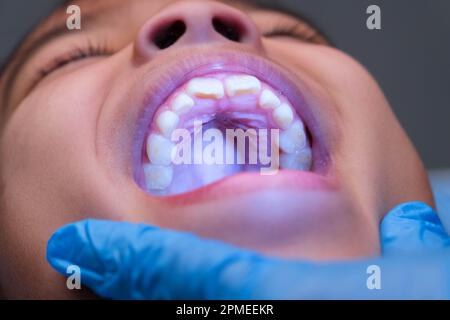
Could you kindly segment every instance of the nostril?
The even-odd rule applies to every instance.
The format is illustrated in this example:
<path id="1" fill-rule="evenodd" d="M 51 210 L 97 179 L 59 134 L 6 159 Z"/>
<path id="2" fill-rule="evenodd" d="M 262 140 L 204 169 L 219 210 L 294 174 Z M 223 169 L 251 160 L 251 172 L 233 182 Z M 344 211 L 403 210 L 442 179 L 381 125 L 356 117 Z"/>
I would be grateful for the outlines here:
<path id="1" fill-rule="evenodd" d="M 242 34 L 242 30 L 241 26 L 236 23 L 217 17 L 215 17 L 212 21 L 213 26 L 216 32 L 217 32 L 226 38 L 232 41 L 236 42 L 240 42 L 241 40 Z"/>
<path id="2" fill-rule="evenodd" d="M 178 41 L 183 35 L 186 31 L 186 25 L 182 20 L 177 20 L 168 25 L 166 25 L 159 29 L 153 34 L 152 39 L 153 43 L 160 49 L 165 49 L 169 47 Z"/>

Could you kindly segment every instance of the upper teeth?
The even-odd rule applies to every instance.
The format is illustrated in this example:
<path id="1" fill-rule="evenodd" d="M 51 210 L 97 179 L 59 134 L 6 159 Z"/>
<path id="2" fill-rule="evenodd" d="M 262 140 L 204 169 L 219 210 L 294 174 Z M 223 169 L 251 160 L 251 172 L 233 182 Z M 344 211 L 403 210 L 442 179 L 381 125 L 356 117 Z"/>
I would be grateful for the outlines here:
<path id="1" fill-rule="evenodd" d="M 262 108 L 267 109 L 275 109 L 279 107 L 281 103 L 280 99 L 271 90 L 265 89 L 262 93 L 259 100 L 259 104 Z"/>
<path id="2" fill-rule="evenodd" d="M 273 116 L 276 123 L 283 129 L 287 129 L 290 125 L 294 119 L 294 115 L 291 107 L 287 104 L 283 104 L 277 108 L 273 111 Z"/>
<path id="3" fill-rule="evenodd" d="M 261 89 L 261 82 L 257 78 L 253 76 L 241 75 L 231 76 L 225 79 L 225 88 L 228 96 L 233 97 L 238 95 L 249 94 L 258 94 Z"/>
<path id="4" fill-rule="evenodd" d="M 163 135 L 167 137 L 170 137 L 173 131 L 177 126 L 179 122 L 179 116 L 175 113 L 171 111 L 162 111 L 157 118 L 156 123 L 158 128 Z"/>
<path id="5" fill-rule="evenodd" d="M 306 147 L 306 137 L 304 127 L 300 121 L 295 121 L 289 128 L 284 131 L 280 133 L 279 146 L 281 150 L 287 153 L 293 153 L 297 150 L 300 150 Z"/>
<path id="6" fill-rule="evenodd" d="M 306 149 L 298 151 L 292 154 L 280 154 L 280 167 L 284 169 L 293 170 L 310 170 L 312 162 L 312 158 L 311 151 L 308 147 Z"/>
<path id="7" fill-rule="evenodd" d="M 154 126 L 157 130 L 149 135 L 147 139 L 146 151 L 149 162 L 144 165 L 144 174 L 147 190 L 164 190 L 171 185 L 173 176 L 172 157 L 176 146 L 170 140 L 173 131 L 180 125 L 186 124 L 196 117 L 201 116 L 201 106 L 209 105 L 221 111 L 232 108 L 242 100 L 237 96 L 248 95 L 242 99 L 246 101 L 253 101 L 261 108 L 255 111 L 260 117 L 269 118 L 281 129 L 279 139 L 279 148 L 281 152 L 279 161 L 281 168 L 307 170 L 311 167 L 312 159 L 311 150 L 308 144 L 304 126 L 285 97 L 279 95 L 269 86 L 253 76 L 247 75 L 232 75 L 221 74 L 211 77 L 199 77 L 191 80 L 168 99 L 167 103 L 156 115 Z M 236 99 L 222 100 L 225 96 Z M 216 109 L 212 109 L 214 114 Z"/>
<path id="8" fill-rule="evenodd" d="M 187 86 L 187 93 L 198 98 L 204 98 L 221 99 L 224 95 L 224 89 L 223 84 L 220 80 L 213 78 L 197 78 L 190 80 Z"/>
<path id="9" fill-rule="evenodd" d="M 146 149 L 148 158 L 152 164 L 161 165 L 167 165 L 165 166 L 171 165 L 172 161 L 172 153 L 175 146 L 171 141 L 158 134 L 151 134 L 147 140 L 147 147 Z"/>
<path id="10" fill-rule="evenodd" d="M 164 166 L 149 164 L 145 164 L 143 168 L 146 185 L 147 190 L 163 190 L 170 186 L 173 178 L 173 168 L 170 166 Z"/>
<path id="11" fill-rule="evenodd" d="M 194 107 L 195 103 L 194 101 L 189 95 L 182 93 L 174 99 L 174 100 L 171 107 L 173 111 L 179 115 L 189 112 L 192 107 Z"/>

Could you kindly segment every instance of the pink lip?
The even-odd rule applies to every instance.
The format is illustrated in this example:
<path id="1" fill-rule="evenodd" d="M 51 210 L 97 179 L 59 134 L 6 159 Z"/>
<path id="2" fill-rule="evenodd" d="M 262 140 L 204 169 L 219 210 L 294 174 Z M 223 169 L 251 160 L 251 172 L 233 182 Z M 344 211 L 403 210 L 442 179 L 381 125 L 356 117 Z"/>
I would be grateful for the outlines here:
<path id="1" fill-rule="evenodd" d="M 218 72 L 240 72 L 253 75 L 280 91 L 292 104 L 312 135 L 313 168 L 311 172 L 281 171 L 275 176 L 264 176 L 258 177 L 254 174 L 247 173 L 232 176 L 215 183 L 181 195 L 165 197 L 163 199 L 180 203 L 210 199 L 219 193 L 222 198 L 226 193 L 233 194 L 237 192 L 250 192 L 259 188 L 255 187 L 265 180 L 258 179 L 270 178 L 270 186 L 290 186 L 303 189 L 329 189 L 334 184 L 326 180 L 324 174 L 328 173 L 330 160 L 323 136 L 309 106 L 307 95 L 310 91 L 304 81 L 300 79 L 283 68 L 262 57 L 256 55 L 233 50 L 221 50 L 216 52 L 209 50 L 203 54 L 196 52 L 184 57 L 168 65 L 164 71 L 164 76 L 157 85 L 153 83 L 144 84 L 144 88 L 150 88 L 145 91 L 141 111 L 133 152 L 134 176 L 138 184 L 143 188 L 142 167 L 142 151 L 148 128 L 155 112 L 176 89 L 192 78 Z"/>

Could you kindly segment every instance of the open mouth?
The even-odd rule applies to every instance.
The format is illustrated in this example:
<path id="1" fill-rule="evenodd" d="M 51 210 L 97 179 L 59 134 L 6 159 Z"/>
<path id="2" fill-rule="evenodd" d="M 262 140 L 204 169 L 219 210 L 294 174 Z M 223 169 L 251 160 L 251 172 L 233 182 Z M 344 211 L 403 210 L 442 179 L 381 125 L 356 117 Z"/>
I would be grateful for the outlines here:
<path id="1" fill-rule="evenodd" d="M 257 183 L 257 176 L 283 176 L 285 180 L 287 172 L 293 179 L 295 172 L 310 173 L 301 177 L 309 179 L 317 167 L 314 162 L 323 163 L 319 152 L 315 152 L 313 135 L 306 121 L 302 117 L 299 109 L 304 108 L 304 101 L 300 99 L 296 100 L 284 92 L 282 84 L 266 78 L 248 68 L 237 68 L 214 69 L 187 77 L 170 91 L 166 98 L 155 107 L 141 146 L 138 173 L 138 184 L 150 194 L 158 196 L 169 196 L 190 193 L 235 177 L 250 176 Z"/>
<path id="2" fill-rule="evenodd" d="M 262 174 L 275 174 L 280 170 L 309 170 L 311 166 L 312 154 L 305 126 L 289 102 L 282 94 L 252 75 L 240 74 L 218 73 L 192 79 L 177 89 L 157 111 L 148 133 L 142 159 L 146 190 L 153 194 L 170 195 L 188 192 L 238 173 L 258 171 Z"/>

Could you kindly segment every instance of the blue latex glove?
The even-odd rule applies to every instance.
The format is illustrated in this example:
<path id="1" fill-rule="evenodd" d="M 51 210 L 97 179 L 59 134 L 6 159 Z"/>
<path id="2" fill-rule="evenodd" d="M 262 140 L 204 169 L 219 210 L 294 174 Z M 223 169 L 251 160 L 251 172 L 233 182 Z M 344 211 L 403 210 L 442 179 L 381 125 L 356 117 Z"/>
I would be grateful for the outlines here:
<path id="1" fill-rule="evenodd" d="M 56 232 L 49 241 L 47 255 L 49 263 L 64 276 L 69 265 L 80 265 L 82 282 L 101 297 L 117 299 L 348 299 L 398 298 L 402 299 L 419 298 L 450 298 L 450 240 L 433 210 L 423 203 L 407 203 L 392 210 L 381 225 L 381 235 L 383 250 L 383 258 L 337 263 L 317 263 L 271 258 L 215 241 L 202 239 L 190 234 L 165 230 L 150 226 L 116 222 L 88 220 L 69 225 Z M 367 285 L 367 267 L 374 264 L 381 267 L 381 290 L 368 290 Z"/>

